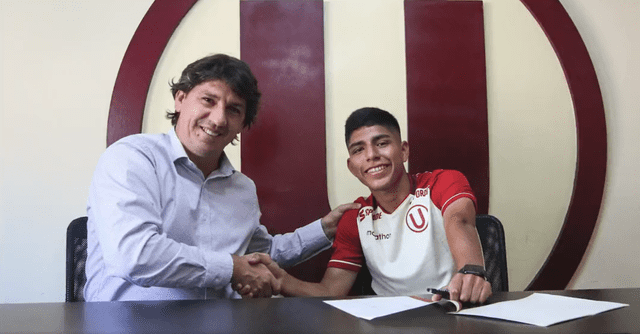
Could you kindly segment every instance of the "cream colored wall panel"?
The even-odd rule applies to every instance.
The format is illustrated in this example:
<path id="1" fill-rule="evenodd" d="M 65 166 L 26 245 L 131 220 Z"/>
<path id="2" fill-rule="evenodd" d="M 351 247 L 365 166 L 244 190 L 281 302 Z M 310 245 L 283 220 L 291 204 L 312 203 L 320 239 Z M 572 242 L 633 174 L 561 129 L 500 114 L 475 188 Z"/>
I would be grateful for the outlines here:
<path id="1" fill-rule="evenodd" d="M 196 3 L 183 19 L 171 38 L 160 59 L 151 83 L 145 107 L 142 133 L 164 133 L 171 128 L 171 123 L 166 117 L 166 110 L 174 111 L 174 102 L 168 82 L 172 80 L 177 81 L 183 69 L 192 62 L 203 57 L 218 53 L 224 53 L 236 57 L 240 57 L 240 31 L 239 0 L 201 0 Z M 225 150 L 235 168 L 240 169 L 240 145 L 228 146 Z"/>
<path id="2" fill-rule="evenodd" d="M 152 2 L 148 0 L 131 1 L 127 0 L 92 1 L 0 0 L 0 8 L 0 92 L 0 178 L 0 236 L 0 303 L 27 302 L 60 302 L 64 300 L 65 282 L 65 230 L 72 219 L 84 215 L 89 186 L 95 166 L 106 145 L 107 118 L 112 91 L 122 58 L 136 28 Z"/>
<path id="3" fill-rule="evenodd" d="M 404 140 L 407 134 L 406 97 L 406 70 L 404 44 L 404 17 L 403 0 L 390 1 L 338 0 L 339 1 L 325 1 L 325 67 L 326 93 L 328 193 L 332 208 L 342 203 L 351 202 L 359 196 L 368 196 L 370 192 L 347 170 L 346 163 L 348 156 L 344 139 L 344 123 L 351 112 L 362 107 L 379 107 L 392 113 L 398 118 Z"/>
<path id="4" fill-rule="evenodd" d="M 523 290 L 542 266 L 553 246 L 564 221 L 571 197 L 576 163 L 576 147 L 575 118 L 571 99 L 562 69 L 552 47 L 537 22 L 519 0 L 486 0 L 485 5 L 485 22 L 489 123 L 490 179 L 490 213 L 498 217 L 504 224 L 506 236 L 510 286 L 512 290 Z"/>
<path id="5" fill-rule="evenodd" d="M 640 150 L 638 146 L 640 139 L 640 101 L 637 97 L 640 86 L 640 63 L 637 59 L 640 52 L 640 1 L 618 0 L 560 0 L 575 23 L 591 56 L 598 78 L 603 97 L 607 125 L 608 151 L 607 179 L 605 185 L 605 194 L 598 224 L 581 265 L 569 286 L 574 289 L 628 287 L 640 287 L 640 270 L 637 264 L 640 251 L 640 224 Z"/>

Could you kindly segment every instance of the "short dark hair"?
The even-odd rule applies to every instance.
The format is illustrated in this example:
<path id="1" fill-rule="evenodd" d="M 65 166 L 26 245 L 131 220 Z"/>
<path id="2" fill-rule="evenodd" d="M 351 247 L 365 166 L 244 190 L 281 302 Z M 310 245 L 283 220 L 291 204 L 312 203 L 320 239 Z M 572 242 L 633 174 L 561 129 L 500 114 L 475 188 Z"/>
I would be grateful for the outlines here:
<path id="1" fill-rule="evenodd" d="M 249 128 L 255 121 L 258 110 L 261 93 L 258 88 L 257 80 L 252 73 L 249 66 L 242 60 L 223 54 L 215 54 L 198 60 L 190 64 L 184 69 L 178 82 L 172 81 L 169 83 L 174 99 L 178 91 L 182 91 L 186 93 L 201 83 L 214 80 L 222 80 L 229 86 L 236 95 L 244 100 L 246 104 L 246 108 L 244 122 L 244 127 Z M 180 111 L 177 110 L 173 112 L 167 111 L 167 118 L 171 120 L 172 125 L 176 125 L 179 117 Z"/>
<path id="2" fill-rule="evenodd" d="M 346 144 L 348 147 L 351 134 L 356 130 L 362 127 L 380 125 L 385 127 L 393 131 L 397 131 L 399 135 L 401 134 L 399 125 L 397 119 L 390 113 L 381 109 L 373 107 L 366 107 L 355 110 L 347 119 L 345 125 L 345 138 Z"/>

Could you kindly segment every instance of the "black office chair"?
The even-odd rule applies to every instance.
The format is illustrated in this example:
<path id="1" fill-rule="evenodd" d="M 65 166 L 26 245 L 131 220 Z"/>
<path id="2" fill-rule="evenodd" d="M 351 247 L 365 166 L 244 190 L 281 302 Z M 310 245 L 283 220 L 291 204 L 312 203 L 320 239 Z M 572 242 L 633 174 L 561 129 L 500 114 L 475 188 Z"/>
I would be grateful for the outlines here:
<path id="1" fill-rule="evenodd" d="M 363 263 L 362 267 L 358 273 L 354 282 L 351 289 L 348 294 L 350 296 L 359 296 L 376 295 L 371 286 L 372 278 L 367 266 L 366 263 Z"/>
<path id="2" fill-rule="evenodd" d="M 65 302 L 73 302 L 84 301 L 83 289 L 86 282 L 85 266 L 87 255 L 87 217 L 81 217 L 73 220 L 69 225 L 67 229 L 66 264 L 66 289 Z"/>
<path id="3" fill-rule="evenodd" d="M 502 291 L 508 291 L 508 281 L 505 240 L 504 231 L 501 223 L 496 217 L 489 215 L 476 215 L 476 226 L 482 247 L 487 275 L 487 279 L 491 284 L 493 292 Z M 374 295 L 371 285 L 372 278 L 365 264 L 360 271 L 349 294 L 350 295 Z"/>
<path id="4" fill-rule="evenodd" d="M 489 215 L 476 215 L 476 226 L 483 250 L 485 264 L 485 268 L 487 272 L 487 279 L 491 284 L 493 292 L 502 291 L 508 291 L 508 279 L 506 255 L 506 247 L 504 231 L 501 223 L 496 217 Z"/>

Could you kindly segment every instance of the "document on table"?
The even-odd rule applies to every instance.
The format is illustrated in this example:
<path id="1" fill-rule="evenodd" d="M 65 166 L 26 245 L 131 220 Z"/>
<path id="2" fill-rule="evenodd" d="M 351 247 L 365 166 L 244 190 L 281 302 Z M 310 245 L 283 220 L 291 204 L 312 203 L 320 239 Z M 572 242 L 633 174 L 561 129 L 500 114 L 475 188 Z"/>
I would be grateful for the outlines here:
<path id="1" fill-rule="evenodd" d="M 364 319 L 368 320 L 428 305 L 432 303 L 405 296 L 398 297 L 375 297 L 340 300 L 325 300 L 324 302 L 352 315 Z"/>
<path id="2" fill-rule="evenodd" d="M 548 326 L 562 322 L 596 314 L 615 309 L 625 307 L 630 305 L 620 303 L 601 301 L 547 294 L 535 293 L 527 297 L 518 300 L 506 301 L 468 309 L 464 309 L 452 314 L 479 316 L 513 321 L 540 326 Z"/>

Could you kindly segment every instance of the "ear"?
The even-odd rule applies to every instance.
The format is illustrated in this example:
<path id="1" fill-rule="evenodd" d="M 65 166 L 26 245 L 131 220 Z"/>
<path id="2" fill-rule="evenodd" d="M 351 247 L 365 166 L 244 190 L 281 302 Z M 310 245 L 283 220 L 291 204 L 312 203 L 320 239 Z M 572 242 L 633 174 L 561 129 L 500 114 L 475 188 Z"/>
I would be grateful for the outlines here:
<path id="1" fill-rule="evenodd" d="M 401 145 L 401 150 L 403 161 L 403 162 L 407 162 L 409 157 L 409 145 L 407 141 L 403 141 Z"/>
<path id="2" fill-rule="evenodd" d="M 177 91 L 175 96 L 174 99 L 175 105 L 175 109 L 173 110 L 179 111 L 182 109 L 180 108 L 186 96 L 186 94 L 184 91 L 180 90 L 178 91 Z"/>

